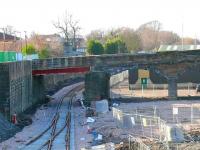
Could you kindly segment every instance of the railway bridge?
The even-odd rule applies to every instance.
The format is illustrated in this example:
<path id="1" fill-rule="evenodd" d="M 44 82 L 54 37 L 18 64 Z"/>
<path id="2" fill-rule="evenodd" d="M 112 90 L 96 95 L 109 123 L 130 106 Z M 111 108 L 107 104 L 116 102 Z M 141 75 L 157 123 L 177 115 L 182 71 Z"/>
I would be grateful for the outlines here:
<path id="1" fill-rule="evenodd" d="M 89 72 L 86 76 L 86 96 L 87 100 L 92 100 L 99 96 L 100 97 L 109 98 L 109 77 L 116 73 L 119 73 L 120 71 L 129 70 L 129 84 L 133 84 L 137 81 L 138 77 L 137 69 L 147 69 L 150 73 L 150 77 L 151 81 L 155 84 L 168 84 L 168 93 L 169 99 L 176 99 L 177 95 L 177 83 L 186 83 L 190 82 L 195 83 L 200 83 L 200 50 L 196 50 L 192 51 L 180 51 L 166 52 L 151 54 L 127 54 L 107 55 L 95 56 L 77 57 L 59 58 L 39 60 L 35 60 L 32 62 L 33 72 L 33 76 L 55 73 L 76 73 L 83 72 L 81 73 Z M 91 94 L 91 88 L 93 91 L 96 86 L 96 91 L 94 95 Z M 103 88 L 105 90 L 99 90 Z M 95 83 L 100 83 L 96 85 Z M 104 84 L 99 84 L 101 83 L 106 83 Z"/>
<path id="2" fill-rule="evenodd" d="M 128 54 L 106 55 L 97 56 L 75 57 L 44 59 L 20 62 L 0 63 L 0 68 L 1 72 L 0 77 L 0 109 L 3 114 L 9 118 L 11 114 L 22 112 L 44 98 L 44 85 L 45 87 L 44 79 L 48 77 L 52 75 L 57 76 L 62 75 L 66 77 L 80 75 L 85 77 L 85 95 L 87 100 L 90 101 L 94 100 L 99 97 L 109 98 L 109 92 L 110 88 L 109 81 L 111 76 L 125 70 L 129 70 L 129 84 L 134 84 L 138 78 L 137 69 L 148 69 L 150 72 L 150 78 L 154 84 L 158 84 L 163 83 L 168 84 L 168 93 L 169 99 L 176 99 L 177 95 L 177 83 L 191 82 L 196 83 L 200 83 L 200 50 L 189 51 L 180 51 L 166 52 L 151 54 Z M 55 83 L 48 78 L 46 81 Z M 62 78 L 63 81 L 66 78 Z"/>

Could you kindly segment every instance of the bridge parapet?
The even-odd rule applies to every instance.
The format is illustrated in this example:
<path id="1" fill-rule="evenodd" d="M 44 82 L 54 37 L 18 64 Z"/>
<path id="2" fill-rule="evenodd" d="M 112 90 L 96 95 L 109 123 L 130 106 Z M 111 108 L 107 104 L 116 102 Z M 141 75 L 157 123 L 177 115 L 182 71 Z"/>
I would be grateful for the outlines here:
<path id="1" fill-rule="evenodd" d="M 87 67 L 92 66 L 90 67 L 97 66 L 99 67 L 104 66 L 118 66 L 125 65 L 129 66 L 136 65 L 159 65 L 164 64 L 168 65 L 181 63 L 186 62 L 192 63 L 199 62 L 200 62 L 200 51 L 196 50 L 195 53 L 193 51 L 181 52 L 180 51 L 156 53 L 154 54 L 136 54 L 138 55 L 132 54 L 128 54 L 108 55 L 95 56 L 77 57 L 55 58 L 49 59 L 33 60 L 32 65 L 33 63 L 33 70 L 37 70 L 52 69 L 58 68 L 77 67 Z"/>

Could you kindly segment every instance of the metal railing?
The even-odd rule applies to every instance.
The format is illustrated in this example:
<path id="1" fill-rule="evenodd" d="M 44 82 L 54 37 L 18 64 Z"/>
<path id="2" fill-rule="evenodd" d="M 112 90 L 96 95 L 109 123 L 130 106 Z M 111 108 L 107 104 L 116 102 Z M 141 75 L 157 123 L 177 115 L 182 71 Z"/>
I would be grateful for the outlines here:
<path id="1" fill-rule="evenodd" d="M 125 113 L 118 109 L 114 108 L 113 109 L 113 116 L 115 120 L 117 125 L 119 128 L 123 128 L 134 129 L 132 134 L 140 136 L 147 137 L 154 139 L 155 139 L 158 141 L 166 141 L 167 137 L 166 132 L 167 127 L 166 122 L 159 117 L 155 116 L 149 116 L 136 113 Z"/>

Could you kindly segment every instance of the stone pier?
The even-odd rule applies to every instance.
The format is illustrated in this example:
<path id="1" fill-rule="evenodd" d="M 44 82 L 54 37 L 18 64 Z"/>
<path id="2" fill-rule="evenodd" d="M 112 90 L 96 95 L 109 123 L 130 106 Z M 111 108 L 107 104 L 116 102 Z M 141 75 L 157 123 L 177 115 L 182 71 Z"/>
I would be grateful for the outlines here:
<path id="1" fill-rule="evenodd" d="M 133 90 L 133 85 L 137 82 L 138 78 L 138 69 L 129 69 L 128 72 L 129 88 L 131 90 Z"/>
<path id="2" fill-rule="evenodd" d="M 168 77 L 168 99 L 171 100 L 176 100 L 177 98 L 177 78 L 175 77 Z"/>
<path id="3" fill-rule="evenodd" d="M 91 101 L 92 101 L 104 99 L 108 99 L 110 96 L 110 84 L 109 86 L 110 75 L 108 73 L 101 71 L 92 71 L 94 72 L 87 73 L 85 77 L 85 98 L 87 102 L 87 103 L 89 106 Z"/>

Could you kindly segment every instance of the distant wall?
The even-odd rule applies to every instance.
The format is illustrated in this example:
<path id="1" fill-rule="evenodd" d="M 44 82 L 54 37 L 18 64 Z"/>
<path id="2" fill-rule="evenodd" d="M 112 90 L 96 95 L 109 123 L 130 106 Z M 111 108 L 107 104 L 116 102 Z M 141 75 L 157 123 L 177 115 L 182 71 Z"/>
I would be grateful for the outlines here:
<path id="1" fill-rule="evenodd" d="M 146 88 L 149 89 L 154 89 L 152 88 L 157 89 L 168 89 L 168 84 L 157 84 L 151 83 L 153 82 L 149 79 L 147 79 L 147 84 Z M 178 83 L 177 85 L 179 90 L 180 89 L 186 89 L 188 88 L 188 84 L 190 88 L 196 88 L 196 85 L 198 84 L 192 83 Z M 141 81 L 139 78 L 135 84 L 130 84 L 129 86 L 133 89 L 142 89 L 142 86 Z"/>

